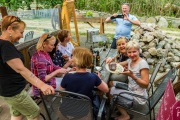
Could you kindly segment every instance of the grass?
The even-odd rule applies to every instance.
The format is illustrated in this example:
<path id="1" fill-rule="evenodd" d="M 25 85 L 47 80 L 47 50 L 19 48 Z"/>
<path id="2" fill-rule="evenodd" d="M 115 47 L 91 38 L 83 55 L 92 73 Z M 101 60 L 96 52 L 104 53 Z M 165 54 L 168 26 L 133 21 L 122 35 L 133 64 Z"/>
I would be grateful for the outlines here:
<path id="1" fill-rule="evenodd" d="M 180 29 L 176 28 L 162 28 L 162 30 L 166 30 L 171 31 L 180 32 Z"/>

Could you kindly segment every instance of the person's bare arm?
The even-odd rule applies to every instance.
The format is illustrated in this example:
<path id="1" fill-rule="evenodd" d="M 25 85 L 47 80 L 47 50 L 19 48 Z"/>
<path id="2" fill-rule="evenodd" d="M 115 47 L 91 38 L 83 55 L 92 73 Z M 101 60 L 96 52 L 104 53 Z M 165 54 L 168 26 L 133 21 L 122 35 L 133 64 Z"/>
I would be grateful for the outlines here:
<path id="1" fill-rule="evenodd" d="M 60 90 L 64 91 L 65 89 L 60 86 Z"/>
<path id="2" fill-rule="evenodd" d="M 12 59 L 6 62 L 10 67 L 18 73 L 22 75 L 26 80 L 41 90 L 43 93 L 44 94 L 48 93 L 49 94 L 54 93 L 54 91 L 53 87 L 48 85 L 43 82 L 38 78 L 29 70 L 23 65 L 22 61 L 18 58 L 13 58 L 15 59 Z"/>
<path id="3" fill-rule="evenodd" d="M 133 20 L 129 19 L 128 15 L 126 14 L 124 14 L 124 20 L 127 20 L 133 24 L 134 24 L 138 26 L 140 26 L 140 21 L 138 20 Z"/>
<path id="4" fill-rule="evenodd" d="M 126 61 L 122 61 L 124 62 L 119 62 L 119 64 L 123 66 L 127 66 L 128 62 Z"/>
<path id="5" fill-rule="evenodd" d="M 106 22 L 112 22 L 111 17 L 107 17 L 105 21 Z"/>
<path id="6" fill-rule="evenodd" d="M 101 84 L 98 86 L 97 87 L 98 89 L 106 93 L 110 92 L 109 91 L 109 89 L 106 83 L 102 80 Z"/>
<path id="7" fill-rule="evenodd" d="M 145 68 L 144 68 L 140 70 L 141 78 L 139 78 L 136 76 L 135 76 L 133 72 L 129 70 L 124 72 L 121 73 L 129 76 L 137 83 L 137 84 L 143 88 L 147 88 L 149 84 L 149 69 Z"/>
<path id="8" fill-rule="evenodd" d="M 66 69 L 72 64 L 72 59 L 69 59 L 65 65 L 62 67 Z"/>
<path id="9" fill-rule="evenodd" d="M 52 78 L 56 76 L 60 77 L 64 74 L 68 72 L 68 70 L 63 68 L 59 68 L 61 69 L 58 69 L 49 74 L 45 76 L 45 81 L 48 81 Z"/>
<path id="10" fill-rule="evenodd" d="M 140 21 L 138 20 L 133 20 L 129 19 L 130 22 L 138 26 L 140 26 Z"/>
<path id="11" fill-rule="evenodd" d="M 108 17 L 107 17 L 105 21 L 106 22 L 112 22 L 111 17 L 112 16 Z M 115 17 L 119 14 L 114 13 L 116 14 L 111 15 Z"/>

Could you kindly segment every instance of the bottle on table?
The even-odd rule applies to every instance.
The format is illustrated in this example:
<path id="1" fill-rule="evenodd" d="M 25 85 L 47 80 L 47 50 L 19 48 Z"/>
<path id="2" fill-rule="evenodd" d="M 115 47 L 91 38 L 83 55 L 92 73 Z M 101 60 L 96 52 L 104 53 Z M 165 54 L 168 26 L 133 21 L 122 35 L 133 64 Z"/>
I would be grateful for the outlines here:
<path id="1" fill-rule="evenodd" d="M 106 51 L 106 42 L 104 42 L 103 49 L 103 51 Z"/>
<path id="2" fill-rule="evenodd" d="M 93 60 L 91 66 L 90 64 L 89 68 L 92 74 L 93 71 L 94 73 L 94 69 L 95 57 L 92 45 L 90 48 L 90 50 L 93 56 Z"/>
<path id="3" fill-rule="evenodd" d="M 107 41 L 105 41 L 103 47 L 103 51 L 106 51 L 107 47 L 108 49 L 108 45 Z"/>
<path id="4" fill-rule="evenodd" d="M 99 51 L 97 51 L 96 56 L 96 66 L 100 66 L 100 58 Z"/>

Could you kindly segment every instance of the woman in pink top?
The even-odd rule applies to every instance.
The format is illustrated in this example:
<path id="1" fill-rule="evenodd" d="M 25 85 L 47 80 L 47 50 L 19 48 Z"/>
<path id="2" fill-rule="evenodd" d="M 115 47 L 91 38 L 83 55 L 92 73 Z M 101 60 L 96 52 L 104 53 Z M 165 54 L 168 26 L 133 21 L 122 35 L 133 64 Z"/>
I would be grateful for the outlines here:
<path id="1" fill-rule="evenodd" d="M 49 52 L 51 52 L 53 50 L 56 39 L 55 37 L 50 35 L 47 33 L 46 33 L 42 35 L 39 40 L 36 47 L 37 50 L 33 55 L 31 59 L 31 71 L 39 78 L 44 82 L 47 84 L 51 85 L 53 88 L 58 89 L 59 89 L 60 84 L 61 80 L 54 77 L 57 76 L 63 76 L 61 75 L 67 73 L 67 69 L 61 68 L 58 66 L 54 65 L 54 64 L 51 59 L 51 58 L 48 53 Z M 37 87 L 33 86 L 33 92 L 35 96 L 37 96 L 39 95 L 39 91 Z"/>

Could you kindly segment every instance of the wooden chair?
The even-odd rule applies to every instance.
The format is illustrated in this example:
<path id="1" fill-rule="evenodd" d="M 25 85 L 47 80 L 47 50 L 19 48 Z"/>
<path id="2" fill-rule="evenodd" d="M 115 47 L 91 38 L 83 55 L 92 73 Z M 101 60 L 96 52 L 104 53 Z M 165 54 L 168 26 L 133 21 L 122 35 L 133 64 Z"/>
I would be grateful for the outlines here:
<path id="1" fill-rule="evenodd" d="M 55 94 L 53 95 L 45 95 L 41 94 L 41 97 L 45 108 L 47 112 L 47 114 L 49 118 L 49 120 L 86 120 L 93 120 L 93 111 L 92 102 L 90 98 L 84 95 L 72 92 L 66 91 L 55 91 Z M 98 115 L 98 119 L 101 120 L 101 116 L 99 115 L 103 115 L 99 112 L 102 112 L 102 108 L 104 107 L 105 102 L 102 103 L 104 104 L 101 104 Z"/>
<path id="2" fill-rule="evenodd" d="M 142 96 L 128 92 L 123 92 L 120 94 L 116 95 L 114 95 L 112 100 L 111 102 L 110 111 L 112 111 L 113 111 L 113 110 L 116 105 L 119 106 L 120 106 L 130 112 L 134 112 L 139 114 L 145 116 L 149 115 L 150 120 L 151 120 L 152 116 L 151 117 L 152 112 L 154 109 L 156 105 L 162 97 L 166 88 L 168 81 L 169 80 L 171 80 L 172 83 L 174 81 L 176 77 L 177 69 L 175 68 L 172 69 L 170 69 L 165 77 L 161 82 L 153 93 L 153 94 L 148 96 L 148 98 L 145 98 Z M 131 95 L 135 97 L 140 98 L 146 100 L 146 104 L 143 107 L 139 105 L 141 107 L 135 107 L 127 108 L 123 106 L 120 104 L 120 100 L 117 98 L 123 95 L 122 94 L 126 94 Z M 153 120 L 155 116 L 155 115 L 153 112 Z M 110 115 L 109 115 L 111 118 L 111 113 L 113 112 L 110 112 Z"/>
<path id="3" fill-rule="evenodd" d="M 24 42 L 29 40 L 33 39 L 34 31 L 28 31 L 30 32 L 26 33 L 24 40 Z"/>

